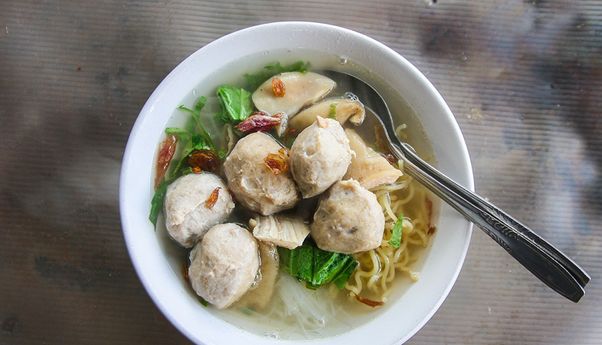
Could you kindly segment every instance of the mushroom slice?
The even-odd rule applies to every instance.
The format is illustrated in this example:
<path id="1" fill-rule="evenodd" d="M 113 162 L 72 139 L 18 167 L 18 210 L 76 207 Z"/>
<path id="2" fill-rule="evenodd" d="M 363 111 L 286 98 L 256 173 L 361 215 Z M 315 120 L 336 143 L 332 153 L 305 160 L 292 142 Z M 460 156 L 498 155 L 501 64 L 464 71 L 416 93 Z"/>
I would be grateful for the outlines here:
<path id="1" fill-rule="evenodd" d="M 259 110 L 270 114 L 274 114 L 282 112 L 291 117 L 297 113 L 301 108 L 314 103 L 322 98 L 334 89 L 335 85 L 334 81 L 322 75 L 311 72 L 286 72 L 274 76 L 266 81 L 253 93 L 252 98 L 255 107 Z M 275 79 L 280 80 L 284 86 L 285 90 L 284 95 L 274 93 L 272 81 Z"/>
<path id="2" fill-rule="evenodd" d="M 365 189 L 372 189 L 380 185 L 394 183 L 403 173 L 394 167 L 382 156 L 371 148 L 367 146 L 360 136 L 353 129 L 346 129 L 345 132 L 349 141 L 350 148 L 356 153 L 352 159 L 344 178 L 347 179 L 356 179 Z"/>
<path id="3" fill-rule="evenodd" d="M 308 225 L 304 223 L 302 219 L 284 216 L 282 215 L 278 215 L 274 216 L 260 216 L 255 219 L 250 219 L 250 225 L 253 229 L 253 235 L 259 240 L 272 243 L 278 246 L 293 249 L 301 245 L 310 232 Z"/>
<path id="4" fill-rule="evenodd" d="M 323 100 L 303 110 L 290 120 L 290 127 L 300 131 L 311 125 L 316 119 L 319 116 L 326 118 L 335 118 L 339 123 L 343 124 L 348 120 L 353 124 L 357 126 L 363 122 L 365 117 L 365 111 L 364 106 L 360 101 L 355 98 L 347 97 L 343 97 L 339 98 L 331 98 Z"/>
<path id="5" fill-rule="evenodd" d="M 248 291 L 236 304 L 237 307 L 243 307 L 251 308 L 255 310 L 260 310 L 265 309 L 272 297 L 274 290 L 279 268 L 279 257 L 277 249 L 275 245 L 270 243 L 258 241 L 261 264 L 260 271 L 262 277 L 256 287 Z"/>

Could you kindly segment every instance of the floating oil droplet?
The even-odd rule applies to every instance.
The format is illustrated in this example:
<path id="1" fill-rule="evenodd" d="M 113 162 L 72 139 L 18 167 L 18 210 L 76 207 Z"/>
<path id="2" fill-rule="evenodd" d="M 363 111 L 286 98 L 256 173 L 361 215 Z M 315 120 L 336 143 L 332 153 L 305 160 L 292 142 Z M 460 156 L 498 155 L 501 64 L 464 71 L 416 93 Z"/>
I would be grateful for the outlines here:
<path id="1" fill-rule="evenodd" d="M 280 337 L 279 333 L 274 331 L 275 332 L 266 332 L 264 333 L 266 337 L 274 339 L 280 339 Z"/>
<path id="2" fill-rule="evenodd" d="M 344 97 L 350 99 L 350 100 L 359 101 L 359 97 L 354 94 L 351 92 L 345 92 Z"/>

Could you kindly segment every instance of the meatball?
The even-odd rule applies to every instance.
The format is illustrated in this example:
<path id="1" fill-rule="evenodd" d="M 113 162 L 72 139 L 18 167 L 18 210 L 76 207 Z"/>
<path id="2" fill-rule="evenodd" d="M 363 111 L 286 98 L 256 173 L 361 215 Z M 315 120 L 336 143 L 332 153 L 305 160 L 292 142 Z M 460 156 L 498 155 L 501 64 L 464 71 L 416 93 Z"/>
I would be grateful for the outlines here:
<path id="1" fill-rule="evenodd" d="M 167 231 L 173 239 L 186 248 L 190 248 L 213 226 L 226 220 L 235 206 L 231 196 L 221 178 L 211 173 L 201 173 L 182 176 L 168 186 L 165 198 L 164 207 Z M 217 193 L 217 198 L 214 203 L 207 199 L 214 198 Z"/>
<path id="2" fill-rule="evenodd" d="M 249 209 L 264 215 L 270 215 L 277 212 L 294 207 L 300 198 L 294 182 L 290 174 L 286 169 L 278 173 L 271 170 L 266 163 L 266 157 L 270 154 L 278 155 L 281 147 L 271 136 L 257 131 L 239 140 L 224 163 L 224 169 L 229 188 L 239 202 Z"/>
<path id="3" fill-rule="evenodd" d="M 241 298 L 251 287 L 259 276 L 258 272 L 260 263 L 258 245 L 256 241 L 249 231 L 233 223 L 227 223 L 214 226 L 206 233 L 202 241 L 197 244 L 190 253 L 190 266 L 188 270 L 189 277 L 192 287 L 196 293 L 208 302 L 220 309 L 226 308 Z"/>
<path id="4" fill-rule="evenodd" d="M 328 251 L 352 254 L 377 248 L 381 243 L 383 235 L 385 222 L 384 215 L 375 195 L 363 187 L 356 180 L 344 180 L 336 183 L 324 194 L 314 215 L 314 221 L 311 227 L 311 235 L 319 248 Z"/>
<path id="5" fill-rule="evenodd" d="M 290 151 L 290 165 L 292 174 L 304 198 L 312 197 L 323 192 L 344 176 L 351 162 L 352 154 L 348 140 L 342 127 L 339 122 L 333 119 L 325 119 L 318 116 L 316 121 L 300 133 L 294 142 Z"/>

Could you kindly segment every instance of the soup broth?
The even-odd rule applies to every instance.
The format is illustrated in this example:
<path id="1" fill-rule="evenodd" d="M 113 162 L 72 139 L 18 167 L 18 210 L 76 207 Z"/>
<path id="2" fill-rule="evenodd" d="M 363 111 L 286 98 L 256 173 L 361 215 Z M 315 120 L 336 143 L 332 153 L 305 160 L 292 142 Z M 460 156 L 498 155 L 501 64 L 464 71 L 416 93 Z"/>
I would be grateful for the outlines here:
<path id="1" fill-rule="evenodd" d="M 412 271 L 420 272 L 421 262 L 428 254 L 428 247 L 414 243 L 407 246 L 413 251 L 407 265 L 411 265 L 412 272 L 405 274 L 398 272 L 391 278 L 389 291 L 385 295 L 387 302 L 379 308 L 373 308 L 358 302 L 349 288 L 339 290 L 333 283 L 312 291 L 280 269 L 273 297 L 265 310 L 258 311 L 235 304 L 229 308 L 220 310 L 209 305 L 206 310 L 228 322 L 250 332 L 265 336 L 284 339 L 304 339 L 337 335 L 367 322 L 387 308 L 388 304 L 398 299 L 416 276 Z M 243 58 L 239 62 L 215 72 L 182 99 L 181 104 L 189 106 L 200 96 L 207 96 L 207 103 L 202 112 L 202 120 L 219 147 L 224 143 L 224 128 L 212 118 L 219 109 L 219 103 L 215 93 L 217 87 L 224 84 L 245 86 L 244 74 L 254 72 L 275 61 L 285 64 L 301 60 L 311 62 L 310 70 L 318 73 L 322 70 L 336 70 L 359 76 L 377 88 L 388 104 L 396 124 L 406 128 L 399 132 L 403 139 L 411 144 L 421 156 L 434 163 L 434 159 L 430 145 L 424 134 L 417 116 L 398 93 L 388 86 L 386 82 L 346 57 L 336 56 L 327 56 L 311 50 L 286 50 L 268 52 Z M 404 176 L 411 188 L 397 191 L 374 191 L 381 201 L 385 192 L 388 198 L 395 200 L 408 199 L 400 208 L 405 218 L 426 219 L 426 226 L 430 228 L 430 222 L 436 223 L 436 204 L 430 203 L 436 201 L 421 185 Z M 174 272 L 193 297 L 198 298 L 182 272 L 188 262 L 189 250 L 181 247 L 171 239 L 167 233 L 163 216 L 159 215 L 156 233 Z M 247 225 L 251 213 L 238 204 L 228 221 Z M 183 127 L 190 115 L 175 109 L 166 127 Z M 315 204 L 302 203 L 293 210 L 310 214 L 315 208 Z M 341 95 L 347 91 L 343 86 L 338 86 L 328 97 Z M 371 269 L 369 259 L 356 256 L 366 270 Z M 353 285 L 354 275 L 347 283 Z"/>

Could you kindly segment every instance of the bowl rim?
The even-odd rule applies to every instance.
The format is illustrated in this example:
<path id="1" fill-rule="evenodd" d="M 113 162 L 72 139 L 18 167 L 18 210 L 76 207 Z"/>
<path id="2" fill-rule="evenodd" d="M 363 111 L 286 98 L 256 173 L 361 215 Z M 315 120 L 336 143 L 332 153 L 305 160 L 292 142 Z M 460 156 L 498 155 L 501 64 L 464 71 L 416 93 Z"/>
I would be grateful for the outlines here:
<path id="1" fill-rule="evenodd" d="M 416 67 L 400 54 L 382 43 L 364 34 L 345 28 L 329 24 L 307 21 L 279 21 L 256 25 L 235 31 L 218 38 L 198 49 L 187 57 L 175 67 L 171 71 L 154 90 L 142 108 L 130 132 L 123 156 L 119 182 L 119 205 L 122 230 L 128 253 L 137 275 L 149 296 L 165 317 L 183 334 L 190 340 L 196 343 L 207 344 L 215 344 L 211 341 L 199 338 L 186 327 L 178 321 L 171 309 L 157 293 L 149 278 L 145 274 L 142 268 L 143 264 L 135 252 L 134 243 L 127 238 L 131 231 L 127 228 L 128 220 L 128 212 L 125 198 L 127 186 L 126 181 L 130 167 L 129 163 L 132 158 L 133 143 L 141 130 L 145 115 L 153 108 L 165 89 L 180 71 L 199 55 L 215 46 L 236 36 L 253 31 L 258 31 L 267 29 L 280 30 L 286 27 L 291 28 L 305 28 L 333 30 L 343 34 L 353 36 L 357 39 L 369 42 L 397 60 L 400 66 L 406 69 L 425 86 L 436 99 L 449 121 L 451 130 L 457 139 L 460 147 L 459 158 L 463 161 L 462 172 L 465 176 L 467 189 L 474 191 L 474 179 L 472 166 L 466 143 L 456 119 L 441 95 L 433 85 Z M 449 294 L 456 281 L 464 263 L 472 236 L 473 224 L 469 222 L 466 229 L 466 237 L 452 278 L 448 283 L 440 297 L 427 314 L 411 331 L 399 338 L 399 343 L 404 343 L 417 333 L 432 317 L 442 304 Z"/>

